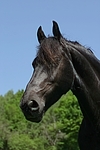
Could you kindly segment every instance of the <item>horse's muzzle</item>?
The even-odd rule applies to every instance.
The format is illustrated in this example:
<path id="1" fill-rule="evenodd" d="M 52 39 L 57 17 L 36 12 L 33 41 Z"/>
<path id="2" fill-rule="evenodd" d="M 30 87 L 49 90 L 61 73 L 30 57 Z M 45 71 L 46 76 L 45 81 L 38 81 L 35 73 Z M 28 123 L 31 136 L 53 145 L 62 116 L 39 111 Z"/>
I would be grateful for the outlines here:
<path id="1" fill-rule="evenodd" d="M 22 100 L 20 106 L 21 110 L 22 108 L 22 112 L 23 112 L 26 119 L 33 122 L 40 122 L 44 113 L 44 106 L 43 102 L 41 103 L 39 103 L 39 102 L 35 100 L 31 100 L 27 102 L 24 103 L 23 101 L 25 100 Z"/>

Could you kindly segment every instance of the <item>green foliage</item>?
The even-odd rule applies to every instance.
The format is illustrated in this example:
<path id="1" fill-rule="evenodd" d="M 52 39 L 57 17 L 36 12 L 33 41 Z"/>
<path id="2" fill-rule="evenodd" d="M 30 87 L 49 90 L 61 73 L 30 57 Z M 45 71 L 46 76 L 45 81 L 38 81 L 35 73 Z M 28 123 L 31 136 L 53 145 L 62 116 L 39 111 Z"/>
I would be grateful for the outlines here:
<path id="1" fill-rule="evenodd" d="M 82 115 L 80 111 L 76 97 L 73 95 L 71 91 L 67 94 L 61 97 L 61 99 L 47 111 L 44 117 L 40 123 L 36 124 L 37 123 L 32 123 L 26 120 L 23 115 L 19 107 L 21 96 L 22 98 L 23 90 L 14 94 L 13 91 L 10 91 L 6 94 L 4 96 L 0 96 L 0 125 L 0 150 L 40 150 L 38 149 L 45 150 L 66 150 L 64 149 L 71 150 L 78 150 L 77 138 L 78 134 L 79 127 L 82 119 Z"/>
<path id="2" fill-rule="evenodd" d="M 61 144 L 58 144 L 61 146 L 61 150 L 65 150 L 66 149 L 71 150 L 75 150 L 73 149 L 77 150 L 76 146 L 77 147 L 78 147 L 77 143 L 78 133 L 79 127 L 82 119 L 82 115 L 80 111 L 80 109 L 78 105 L 78 102 L 75 96 L 73 94 L 72 96 L 71 90 L 70 92 L 62 97 L 60 102 L 58 108 L 56 107 L 55 109 L 57 121 L 59 125 L 59 130 L 64 134 L 65 132 L 65 135 L 63 139 Z"/>

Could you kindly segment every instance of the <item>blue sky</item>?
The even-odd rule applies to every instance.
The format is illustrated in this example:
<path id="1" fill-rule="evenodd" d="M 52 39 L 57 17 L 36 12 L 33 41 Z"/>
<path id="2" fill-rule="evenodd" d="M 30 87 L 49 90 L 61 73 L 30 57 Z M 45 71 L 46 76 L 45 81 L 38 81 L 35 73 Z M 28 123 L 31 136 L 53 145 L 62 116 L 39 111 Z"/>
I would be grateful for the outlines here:
<path id="1" fill-rule="evenodd" d="M 25 89 L 26 85 L 31 77 L 33 70 L 31 63 L 35 57 L 38 43 L 36 35 L 37 28 L 41 25 L 46 35 L 52 35 L 52 19 L 58 22 L 61 31 L 64 36 L 65 37 L 70 40 L 74 40 L 79 42 L 83 45 L 91 48 L 97 57 L 100 59 L 100 4 L 100 0 L 83 0 L 85 1 L 77 0 L 52 0 L 48 1 L 44 0 L 17 0 L 0 0 L 0 95 L 4 95 L 6 93 L 10 90 L 17 92 L 18 90 Z"/>

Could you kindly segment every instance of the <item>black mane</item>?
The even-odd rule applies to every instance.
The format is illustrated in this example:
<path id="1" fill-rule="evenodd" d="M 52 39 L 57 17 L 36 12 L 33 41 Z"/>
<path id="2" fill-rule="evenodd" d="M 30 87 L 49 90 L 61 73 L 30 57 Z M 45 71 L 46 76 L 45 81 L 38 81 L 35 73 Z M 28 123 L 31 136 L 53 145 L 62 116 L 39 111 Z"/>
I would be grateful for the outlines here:
<path id="1" fill-rule="evenodd" d="M 64 52 L 66 48 L 66 52 L 69 49 L 74 49 L 72 50 L 76 49 L 76 50 L 80 48 L 83 51 L 89 53 L 89 54 L 94 56 L 92 50 L 89 48 L 87 48 L 81 45 L 79 42 L 75 41 L 71 41 L 66 39 L 62 37 L 61 42 L 58 41 L 57 38 L 49 36 L 49 37 L 44 39 L 42 43 L 38 46 L 38 51 L 36 57 L 36 61 L 39 61 L 37 62 L 46 66 L 46 67 L 50 69 L 51 65 L 52 66 L 58 67 L 57 66 L 61 57 L 61 54 L 63 50 Z"/>
<path id="2" fill-rule="evenodd" d="M 45 39 L 44 40 L 38 47 L 37 57 L 36 55 L 37 59 L 37 61 L 41 64 L 45 65 L 47 68 L 51 68 L 49 67 L 54 66 L 56 67 L 58 65 L 59 59 L 61 55 L 61 50 L 60 52 L 61 46 L 59 48 L 59 43 L 56 38 L 52 37 L 49 37 Z"/>

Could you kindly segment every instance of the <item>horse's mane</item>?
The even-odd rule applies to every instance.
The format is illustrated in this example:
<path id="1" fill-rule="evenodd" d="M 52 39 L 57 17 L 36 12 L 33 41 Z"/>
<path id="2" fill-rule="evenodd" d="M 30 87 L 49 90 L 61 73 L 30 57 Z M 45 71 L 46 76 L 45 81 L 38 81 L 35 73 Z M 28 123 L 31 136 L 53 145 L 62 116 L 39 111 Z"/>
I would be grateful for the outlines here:
<path id="1" fill-rule="evenodd" d="M 60 47 L 59 43 L 54 37 L 50 37 L 48 38 L 41 43 L 38 47 L 37 57 L 37 61 L 41 64 L 45 65 L 48 69 L 49 68 L 52 66 L 56 66 L 55 67 L 57 66 L 61 56 L 60 53 L 61 55 L 61 50 L 60 52 L 61 46 Z"/>
<path id="2" fill-rule="evenodd" d="M 55 68 L 58 64 L 61 58 L 61 53 L 63 49 L 74 49 L 72 50 L 77 49 L 78 51 L 78 49 L 82 50 L 86 53 L 90 53 L 89 54 L 94 56 L 92 50 L 90 48 L 86 48 L 86 47 L 81 45 L 81 44 L 76 41 L 70 41 L 69 39 L 69 41 L 66 39 L 62 37 L 61 43 L 54 37 L 49 37 L 45 39 L 44 39 L 42 43 L 38 46 L 37 57 L 38 64 L 39 63 L 45 65 L 46 67 L 50 69 L 51 66 L 55 66 Z"/>

